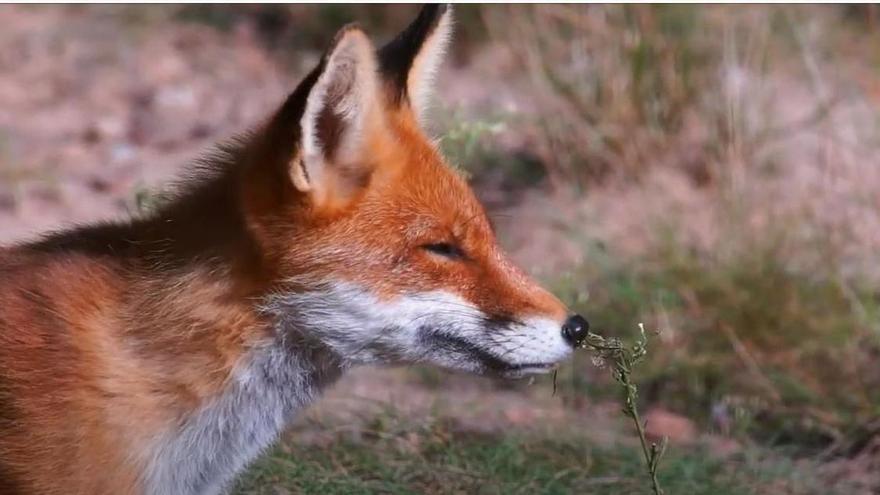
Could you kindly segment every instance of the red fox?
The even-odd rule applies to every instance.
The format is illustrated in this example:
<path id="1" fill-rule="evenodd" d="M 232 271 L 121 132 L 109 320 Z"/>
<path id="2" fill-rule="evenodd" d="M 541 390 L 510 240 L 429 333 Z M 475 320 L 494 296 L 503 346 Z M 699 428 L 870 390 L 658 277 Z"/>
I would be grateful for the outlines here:
<path id="1" fill-rule="evenodd" d="M 401 35 L 377 51 L 361 29 L 352 25 L 341 29 L 317 66 L 263 125 L 204 159 L 163 205 L 132 221 L 81 227 L 0 250 L 0 494 L 133 494 L 186 495 L 222 493 L 251 460 L 272 443 L 290 420 L 349 368 L 365 364 L 402 365 L 425 362 L 450 369 L 512 377 L 547 371 L 572 353 L 588 332 L 588 323 L 512 265 L 499 248 L 488 217 L 463 178 L 445 164 L 435 144 L 420 130 L 433 79 L 451 32 L 451 14 L 448 7 L 428 5 Z"/>

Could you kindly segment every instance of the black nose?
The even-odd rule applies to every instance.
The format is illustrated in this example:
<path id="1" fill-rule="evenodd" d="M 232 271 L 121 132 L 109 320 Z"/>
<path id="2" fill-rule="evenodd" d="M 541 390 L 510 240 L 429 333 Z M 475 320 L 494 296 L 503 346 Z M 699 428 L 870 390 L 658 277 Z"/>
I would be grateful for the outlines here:
<path id="1" fill-rule="evenodd" d="M 575 314 L 570 316 L 562 326 L 562 335 L 567 342 L 573 346 L 579 346 L 585 339 L 589 331 L 589 324 L 587 320 L 580 315 Z"/>

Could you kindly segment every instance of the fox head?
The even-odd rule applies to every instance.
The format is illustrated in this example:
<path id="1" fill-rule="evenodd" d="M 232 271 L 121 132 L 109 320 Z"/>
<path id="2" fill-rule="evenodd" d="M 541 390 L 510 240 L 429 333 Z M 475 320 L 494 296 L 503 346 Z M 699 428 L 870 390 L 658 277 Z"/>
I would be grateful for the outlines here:
<path id="1" fill-rule="evenodd" d="M 247 224 L 281 283 L 264 306 L 280 323 L 278 327 L 331 350 L 346 363 L 431 363 L 448 368 L 510 376 L 546 371 L 567 356 L 587 333 L 587 323 L 513 265 L 499 247 L 489 218 L 464 179 L 445 163 L 436 146 L 421 130 L 434 75 L 451 33 L 451 13 L 447 7 L 429 6 L 396 38 L 377 52 L 364 32 L 354 25 L 342 28 L 318 64 L 257 136 L 246 174 L 244 197 Z"/>

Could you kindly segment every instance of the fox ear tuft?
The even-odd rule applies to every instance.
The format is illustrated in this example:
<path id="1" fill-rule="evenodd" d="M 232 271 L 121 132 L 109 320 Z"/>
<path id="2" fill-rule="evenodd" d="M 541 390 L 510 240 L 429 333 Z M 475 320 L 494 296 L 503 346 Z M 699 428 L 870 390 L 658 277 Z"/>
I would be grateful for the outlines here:
<path id="1" fill-rule="evenodd" d="M 382 74 L 390 88 L 393 102 L 397 104 L 408 103 L 417 118 L 422 121 L 429 106 L 433 90 L 434 77 L 443 60 L 452 32 L 452 10 L 450 5 L 429 5 L 424 7 L 411 25 L 379 51 L 379 60 Z"/>
<path id="2" fill-rule="evenodd" d="M 312 194 L 319 202 L 347 196 L 367 181 L 371 172 L 362 159 L 366 142 L 374 127 L 382 122 L 378 101 L 378 74 L 373 45 L 359 27 L 351 25 L 342 29 L 336 36 L 317 69 L 317 77 L 308 94 L 300 121 L 301 143 L 290 170 L 294 185 L 298 190 Z"/>

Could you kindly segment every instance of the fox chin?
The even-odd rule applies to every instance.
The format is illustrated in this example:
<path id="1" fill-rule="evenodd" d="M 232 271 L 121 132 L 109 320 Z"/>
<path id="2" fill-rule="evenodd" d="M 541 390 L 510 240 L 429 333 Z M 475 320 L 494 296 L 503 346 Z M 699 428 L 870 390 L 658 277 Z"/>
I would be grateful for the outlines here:
<path id="1" fill-rule="evenodd" d="M 499 247 L 487 215 L 464 179 L 448 166 L 422 128 L 436 73 L 450 37 L 452 20 L 448 6 L 427 6 L 401 34 L 377 51 L 363 30 L 353 25 L 340 30 L 317 65 L 266 122 L 203 159 L 160 207 L 128 221 L 75 228 L 0 250 L 0 494 L 123 494 L 194 495 L 222 493 L 259 453 L 272 444 L 296 413 L 309 405 L 348 368 L 365 364 L 400 365 L 426 363 L 449 369 L 511 377 L 546 372 L 568 357 L 588 333 L 588 324 L 511 263 Z"/>

